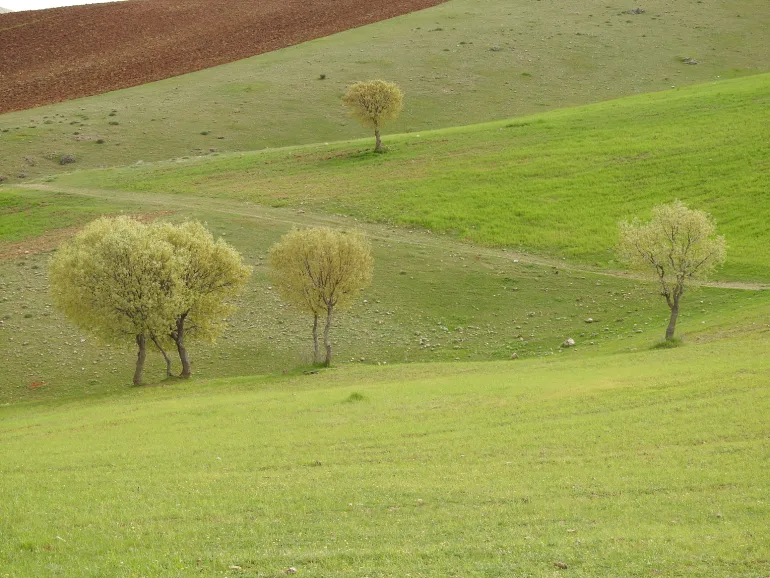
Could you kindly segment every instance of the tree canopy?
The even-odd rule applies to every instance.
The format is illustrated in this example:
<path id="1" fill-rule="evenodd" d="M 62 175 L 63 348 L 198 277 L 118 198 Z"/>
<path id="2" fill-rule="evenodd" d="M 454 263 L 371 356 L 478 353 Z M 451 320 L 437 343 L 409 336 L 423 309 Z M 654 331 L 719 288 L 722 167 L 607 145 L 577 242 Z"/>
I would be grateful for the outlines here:
<path id="1" fill-rule="evenodd" d="M 382 152 L 382 144 L 380 131 L 384 122 L 398 118 L 403 108 L 403 92 L 396 84 L 380 80 L 373 80 L 365 82 L 357 82 L 349 87 L 342 100 L 352 116 L 364 126 L 374 129 L 376 142 L 375 151 Z"/>
<path id="2" fill-rule="evenodd" d="M 178 225 L 167 223 L 147 225 L 129 217 L 103 218 L 89 224 L 72 239 L 62 245 L 50 263 L 49 277 L 54 304 L 74 323 L 91 334 L 109 343 L 135 342 L 139 350 L 133 383 L 141 384 L 148 339 L 156 344 L 166 359 L 169 373 L 171 363 L 161 344 L 171 341 L 176 344 L 183 365 L 182 377 L 191 375 L 184 341 L 186 333 L 204 340 L 213 340 L 223 329 L 226 317 L 234 309 L 228 300 L 239 292 L 249 277 L 249 269 L 243 265 L 237 252 L 222 240 L 216 241 L 200 222 L 188 222 Z"/>
<path id="3" fill-rule="evenodd" d="M 176 275 L 178 279 L 175 316 L 166 333 L 176 346 L 182 363 L 181 377 L 189 377 L 192 373 L 185 344 L 187 338 L 210 342 L 220 335 L 226 324 L 226 318 L 236 309 L 230 300 L 239 294 L 250 277 L 250 269 L 243 264 L 240 254 L 221 238 L 215 241 L 210 231 L 198 221 L 188 221 L 181 224 L 161 223 L 153 226 L 153 234 L 172 246 L 175 255 Z"/>
<path id="4" fill-rule="evenodd" d="M 342 232 L 327 228 L 313 228 L 302 230 L 294 230 L 285 235 L 270 251 L 271 276 L 279 294 L 283 299 L 314 318 L 313 332 L 315 361 L 318 361 L 318 337 L 317 333 L 319 316 L 326 315 L 324 338 L 326 352 L 325 364 L 330 365 L 332 357 L 332 348 L 329 333 L 335 311 L 349 306 L 357 293 L 371 282 L 373 267 L 370 244 L 360 232 Z"/>
<path id="5" fill-rule="evenodd" d="M 147 234 L 146 225 L 127 217 L 101 218 L 89 224 L 72 239 L 61 246 L 50 263 L 49 278 L 54 303 L 73 323 L 104 341 L 111 343 L 125 343 L 133 340 L 139 349 L 134 380 L 135 385 L 141 383 L 146 353 L 146 339 L 148 335 L 164 332 L 180 305 L 179 278 L 172 245 Z"/>
<path id="6" fill-rule="evenodd" d="M 682 202 L 676 201 L 670 204 L 660 205 L 653 208 L 651 221 L 645 223 L 638 220 L 620 223 L 619 258 L 633 268 L 643 271 L 659 282 L 661 291 L 671 311 L 671 317 L 666 333 L 666 340 L 673 339 L 681 298 L 689 281 L 696 279 L 704 279 L 725 261 L 726 245 L 724 237 L 716 235 L 716 225 L 712 217 L 703 211 L 690 209 Z"/>

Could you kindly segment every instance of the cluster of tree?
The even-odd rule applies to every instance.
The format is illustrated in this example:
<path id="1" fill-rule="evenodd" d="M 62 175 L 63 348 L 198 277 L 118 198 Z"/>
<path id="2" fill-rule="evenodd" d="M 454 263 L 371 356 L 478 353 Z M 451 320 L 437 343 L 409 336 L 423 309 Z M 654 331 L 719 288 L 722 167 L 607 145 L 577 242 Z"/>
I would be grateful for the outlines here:
<path id="1" fill-rule="evenodd" d="M 670 320 L 666 330 L 665 339 L 669 341 L 674 339 L 676 325 L 680 310 L 680 301 L 690 280 L 704 279 L 725 261 L 726 243 L 724 237 L 716 236 L 716 225 L 711 216 L 702 211 L 690 209 L 679 200 L 669 204 L 653 207 L 652 218 L 649 222 L 634 221 L 621 223 L 618 250 L 619 257 L 631 267 L 645 272 L 658 282 L 663 296 L 670 310 Z"/>
<path id="2" fill-rule="evenodd" d="M 148 342 L 153 343 L 165 357 L 167 374 L 171 375 L 171 360 L 166 352 L 166 347 L 176 347 L 182 367 L 181 377 L 189 377 L 192 371 L 186 346 L 188 339 L 212 341 L 222 332 L 227 316 L 234 310 L 230 300 L 240 292 L 250 276 L 250 269 L 244 265 L 238 252 L 222 240 L 216 240 L 201 223 L 190 221 L 181 224 L 161 223 L 146 224 L 122 215 L 116 218 L 103 217 L 89 224 L 72 239 L 61 246 L 50 263 L 49 277 L 54 303 L 76 325 L 109 343 L 135 342 L 138 350 L 133 383 L 141 384 Z"/>
<path id="3" fill-rule="evenodd" d="M 171 376 L 172 361 L 166 350 L 175 346 L 182 366 L 180 377 L 190 377 L 192 373 L 186 343 L 190 340 L 212 341 L 223 331 L 227 317 L 234 309 L 232 299 L 240 293 L 251 275 L 236 250 L 221 239 L 216 240 L 200 222 L 146 224 L 122 215 L 116 218 L 103 217 L 89 224 L 72 239 L 61 246 L 50 263 L 50 286 L 55 305 L 75 324 L 105 342 L 118 344 L 135 343 L 138 350 L 133 382 L 141 385 L 149 343 L 154 345 L 165 358 L 167 375 Z M 302 312 L 313 316 L 314 363 L 319 361 L 319 320 L 323 321 L 324 363 L 327 367 L 332 361 L 331 327 L 336 312 L 350 306 L 355 295 L 371 282 L 373 266 L 370 244 L 359 231 L 339 232 L 325 227 L 291 231 L 270 249 L 273 282 L 282 298 Z"/>

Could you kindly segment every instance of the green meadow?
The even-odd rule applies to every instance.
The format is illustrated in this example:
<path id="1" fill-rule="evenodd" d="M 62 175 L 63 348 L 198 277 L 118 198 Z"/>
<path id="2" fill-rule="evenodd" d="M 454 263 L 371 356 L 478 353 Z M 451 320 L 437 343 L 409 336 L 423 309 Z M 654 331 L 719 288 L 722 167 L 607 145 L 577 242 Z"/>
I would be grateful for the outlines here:
<path id="1" fill-rule="evenodd" d="M 198 218 L 241 251 L 254 273 L 225 335 L 213 346 L 191 344 L 195 374 L 206 377 L 292 372 L 311 363 L 310 320 L 285 308 L 271 286 L 266 261 L 268 247 L 293 226 L 361 226 L 374 243 L 375 279 L 333 330 L 339 366 L 424 362 L 509 360 L 514 353 L 521 359 L 564 355 L 581 356 L 649 348 L 662 339 L 668 312 L 654 285 L 634 279 L 588 272 L 558 259 L 548 263 L 517 253 L 462 244 L 441 236 L 280 209 L 270 209 L 236 202 L 189 198 L 183 212 L 176 197 L 155 196 L 149 205 L 144 194 L 103 199 L 22 189 L 3 194 L 28 208 L 15 216 L 30 224 L 30 236 L 18 242 L 17 236 L 3 237 L 0 247 L 14 246 L 19 257 L 0 262 L 0 319 L 4 337 L 0 342 L 0 354 L 5 361 L 0 403 L 80 397 L 125 389 L 135 354 L 132 348 L 104 347 L 65 320 L 51 305 L 46 274 L 48 254 L 38 252 L 35 224 L 51 211 L 69 219 L 65 224 L 74 225 L 85 215 L 104 213 L 150 214 L 169 219 Z M 770 307 L 769 292 L 717 287 L 694 287 L 685 300 L 681 330 L 694 342 L 711 333 L 761 315 Z M 156 383 L 164 379 L 164 365 L 159 354 L 151 353 L 148 379 Z M 560 345 L 570 337 L 578 343 L 574 349 L 562 350 Z M 62 240 L 54 236 L 55 243 L 42 246 L 48 251 Z"/>
<path id="2" fill-rule="evenodd" d="M 299 576 L 381 577 L 402 576 L 605 576 L 758 577 L 770 572 L 767 480 L 768 328 L 671 350 L 512 362 L 339 368 L 311 376 L 276 376 L 210 380 L 130 390 L 116 396 L 21 404 L 0 408 L 0 534 L 0 566 L 3 576 L 122 577 L 248 576 L 277 578 L 293 567 Z"/>
<path id="3" fill-rule="evenodd" d="M 770 74 L 769 52 L 770 9 L 758 0 L 645 3 L 642 15 L 627 12 L 636 6 L 590 2 L 449 1 L 439 7 L 258 57 L 154 84 L 0 117 L 0 173 L 12 177 L 0 187 L 0 578 L 59 577 L 181 578 L 300 577 L 758 577 L 770 575 L 770 543 L 767 539 L 770 382 L 769 144 Z M 143 387 L 130 387 L 135 350 L 98 343 L 52 308 L 46 269 L 52 252 L 79 227 L 101 214 L 172 220 L 198 219 L 239 250 L 254 273 L 223 336 L 214 345 L 190 343 L 193 379 L 166 378 L 164 360 L 152 350 Z M 311 321 L 282 304 L 271 283 L 266 256 L 271 245 L 293 227 L 360 228 L 372 242 L 375 278 L 333 326 L 334 366 L 312 367 Z M 613 255 L 619 220 L 648 217 L 653 206 L 677 199 L 712 213 L 728 244 L 727 262 L 712 281 L 687 287 L 675 347 L 660 346 L 669 313 L 656 285 L 624 270 Z M 338 97 L 350 80 L 384 76 L 405 86 L 409 107 L 385 135 L 386 154 L 374 155 L 372 138 L 343 115 Z M 59 165 L 61 154 L 75 154 L 75 164 Z"/>
<path id="4" fill-rule="evenodd" d="M 228 198 L 268 205 L 354 216 L 369 221 L 424 228 L 478 244 L 559 257 L 593 266 L 619 268 L 614 256 L 618 220 L 648 216 L 653 205 L 679 199 L 713 214 L 729 244 L 729 259 L 719 278 L 744 281 L 770 280 L 767 223 L 770 218 L 770 205 L 766 200 L 770 185 L 767 124 L 758 121 L 770 107 L 770 74 L 751 77 L 642 96 L 487 124 L 387 137 L 388 155 L 372 155 L 370 140 L 317 145 L 75 173 L 58 177 L 53 183 L 64 186 Z"/>
<path id="5" fill-rule="evenodd" d="M 382 77 L 399 83 L 407 93 L 407 107 L 393 131 L 410 132 L 484 122 L 711 81 L 770 71 L 770 47 L 766 32 L 770 27 L 770 5 L 764 0 L 700 0 L 696 2 L 645 1 L 643 14 L 627 14 L 636 4 L 588 0 L 517 2 L 506 0 L 452 0 L 438 7 L 226 65 L 121 91 L 0 116 L 0 173 L 17 182 L 73 167 L 58 165 L 61 154 L 75 155 L 75 167 L 113 166 L 218 152 L 239 151 L 355 138 L 366 133 L 345 115 L 338 98 L 352 81 Z M 698 65 L 684 64 L 683 58 L 697 59 Z"/>

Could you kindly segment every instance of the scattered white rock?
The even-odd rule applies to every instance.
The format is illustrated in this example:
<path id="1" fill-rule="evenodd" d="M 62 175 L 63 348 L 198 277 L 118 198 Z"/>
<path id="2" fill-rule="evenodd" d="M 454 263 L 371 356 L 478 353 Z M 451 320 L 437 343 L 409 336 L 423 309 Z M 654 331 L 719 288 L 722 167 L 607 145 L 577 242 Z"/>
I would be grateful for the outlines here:
<path id="1" fill-rule="evenodd" d="M 573 338 L 569 338 L 562 343 L 562 348 L 567 348 L 575 346 L 575 342 Z"/>

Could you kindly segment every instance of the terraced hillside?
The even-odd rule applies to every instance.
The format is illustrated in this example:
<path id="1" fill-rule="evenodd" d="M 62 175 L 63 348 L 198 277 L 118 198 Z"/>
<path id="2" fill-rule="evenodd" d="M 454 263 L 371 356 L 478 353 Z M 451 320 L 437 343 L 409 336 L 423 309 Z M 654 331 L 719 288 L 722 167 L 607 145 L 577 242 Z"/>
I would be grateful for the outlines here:
<path id="1" fill-rule="evenodd" d="M 143 84 L 259 54 L 435 5 L 443 0 L 395 0 L 377 3 L 343 0 L 230 0 L 212 17 L 212 3 L 207 0 L 153 0 L 116 2 L 7 14 L 0 18 L 0 50 L 4 54 L 0 64 L 0 113 L 37 106 Z"/>

